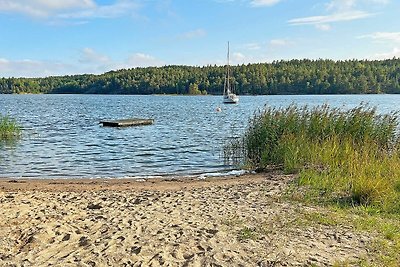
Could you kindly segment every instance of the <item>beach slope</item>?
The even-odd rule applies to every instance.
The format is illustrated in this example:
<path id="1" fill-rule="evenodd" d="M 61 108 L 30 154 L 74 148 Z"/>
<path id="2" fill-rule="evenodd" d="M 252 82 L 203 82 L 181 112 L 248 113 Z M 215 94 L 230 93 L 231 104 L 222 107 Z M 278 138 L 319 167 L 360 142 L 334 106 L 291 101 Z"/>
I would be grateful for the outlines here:
<path id="1" fill-rule="evenodd" d="M 293 177 L 279 174 L 258 174 L 245 176 L 205 179 L 154 179 L 145 181 L 88 179 L 82 180 L 22 180 L 0 179 L 0 208 L 2 215 L 0 222 L 0 266 L 201 266 L 302 266 L 306 265 L 329 266 L 341 262 L 354 263 L 367 256 L 367 246 L 370 237 L 355 232 L 350 228 L 319 224 L 303 224 L 301 219 L 306 213 L 318 211 L 319 207 L 312 207 L 287 200 L 283 195 Z"/>

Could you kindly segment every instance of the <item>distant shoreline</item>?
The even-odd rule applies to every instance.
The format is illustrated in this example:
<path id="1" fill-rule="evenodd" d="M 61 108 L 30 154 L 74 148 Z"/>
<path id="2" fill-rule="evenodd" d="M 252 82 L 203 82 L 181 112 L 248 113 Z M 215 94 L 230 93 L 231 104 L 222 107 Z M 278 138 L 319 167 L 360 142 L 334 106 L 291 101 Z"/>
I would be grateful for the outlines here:
<path id="1" fill-rule="evenodd" d="M 222 96 L 222 94 L 208 94 L 204 95 L 198 94 L 199 95 L 183 94 L 110 94 L 104 93 L 106 94 L 92 93 L 1 93 L 0 91 L 0 95 L 90 95 L 113 96 L 179 96 L 177 97 L 186 96 L 196 96 L 203 97 Z M 333 93 L 329 94 L 253 94 L 245 94 L 239 96 L 286 96 L 284 95 L 291 96 L 316 96 L 339 95 L 399 95 L 400 93 L 346 93 L 348 94 L 342 93 Z"/>
<path id="2" fill-rule="evenodd" d="M 263 63 L 231 66 L 231 72 L 236 95 L 277 95 L 320 94 L 363 94 L 400 93 L 400 84 L 398 80 L 398 70 L 400 66 L 400 59 L 394 59 L 367 61 L 369 60 L 352 60 L 338 61 L 322 59 L 316 60 L 303 59 L 299 60 L 283 60 L 270 63 Z M 222 94 L 224 85 L 225 66 L 206 66 L 202 67 L 190 66 L 178 66 L 169 65 L 161 67 L 153 67 L 116 70 L 97 75 L 89 74 L 44 77 L 40 78 L 0 78 L 0 93 L 69 93 L 139 95 L 164 94 Z"/>

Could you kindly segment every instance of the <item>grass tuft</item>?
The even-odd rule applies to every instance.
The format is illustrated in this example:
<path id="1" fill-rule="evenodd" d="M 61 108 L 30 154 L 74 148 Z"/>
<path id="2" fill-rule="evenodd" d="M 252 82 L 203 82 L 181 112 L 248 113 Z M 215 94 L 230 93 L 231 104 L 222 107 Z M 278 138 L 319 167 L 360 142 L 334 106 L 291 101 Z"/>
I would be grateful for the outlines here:
<path id="1" fill-rule="evenodd" d="M 13 140 L 19 137 L 21 133 L 21 127 L 19 126 L 15 120 L 7 116 L 4 116 L 0 114 L 0 140 L 9 141 Z"/>

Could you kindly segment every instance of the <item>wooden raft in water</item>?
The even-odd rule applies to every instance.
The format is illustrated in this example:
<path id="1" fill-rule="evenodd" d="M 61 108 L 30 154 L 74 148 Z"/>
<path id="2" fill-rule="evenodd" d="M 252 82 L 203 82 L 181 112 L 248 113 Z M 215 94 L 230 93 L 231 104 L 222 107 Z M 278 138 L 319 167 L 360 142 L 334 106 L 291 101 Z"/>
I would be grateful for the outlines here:
<path id="1" fill-rule="evenodd" d="M 147 119 L 129 118 L 131 119 L 112 120 L 107 120 L 101 121 L 99 122 L 103 124 L 103 126 L 116 127 L 122 127 L 135 126 L 146 125 L 150 125 L 154 123 L 154 119 Z"/>

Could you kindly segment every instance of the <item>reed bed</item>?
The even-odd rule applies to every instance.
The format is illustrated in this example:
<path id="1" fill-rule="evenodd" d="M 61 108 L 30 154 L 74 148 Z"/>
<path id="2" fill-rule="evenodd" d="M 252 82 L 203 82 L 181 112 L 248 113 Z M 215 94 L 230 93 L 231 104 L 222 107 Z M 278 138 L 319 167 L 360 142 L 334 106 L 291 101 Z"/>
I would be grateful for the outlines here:
<path id="1" fill-rule="evenodd" d="M 0 140 L 9 141 L 13 140 L 19 137 L 21 133 L 21 128 L 18 124 L 15 119 L 13 119 L 8 116 L 4 116 L 0 114 Z"/>
<path id="2" fill-rule="evenodd" d="M 314 107 L 292 105 L 286 108 L 276 108 L 268 107 L 251 118 L 249 125 L 243 137 L 226 145 L 224 149 L 225 159 L 245 166 L 252 169 L 261 169 L 278 168 L 287 173 L 298 173 L 298 185 L 306 186 L 319 196 L 355 205 L 365 205 L 384 211 L 400 213 L 400 152 L 399 117 L 397 113 L 393 113 L 382 115 L 377 113 L 377 109 L 361 103 L 358 107 L 348 110 L 339 109 L 325 105 Z"/>

